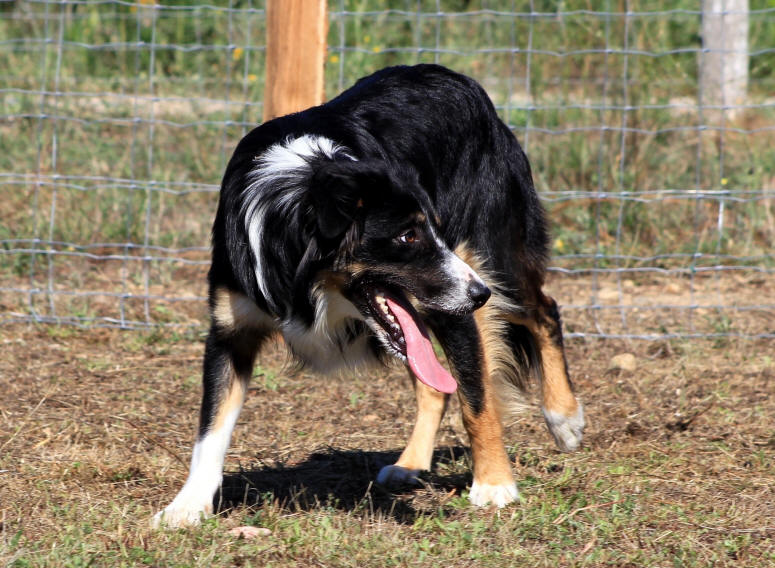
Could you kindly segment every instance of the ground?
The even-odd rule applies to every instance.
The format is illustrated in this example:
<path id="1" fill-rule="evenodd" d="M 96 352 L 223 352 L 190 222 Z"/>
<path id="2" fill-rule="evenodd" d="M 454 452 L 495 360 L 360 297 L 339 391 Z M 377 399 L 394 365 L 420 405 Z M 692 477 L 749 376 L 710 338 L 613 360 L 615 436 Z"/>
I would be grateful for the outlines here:
<path id="1" fill-rule="evenodd" d="M 421 488 L 389 492 L 372 483 L 380 467 L 396 458 L 411 429 L 415 406 L 408 378 L 401 369 L 369 372 L 355 377 L 326 378 L 283 370 L 284 352 L 278 344 L 261 359 L 228 456 L 219 517 L 194 530 L 153 532 L 148 526 L 149 517 L 172 499 L 185 479 L 197 418 L 203 335 L 201 329 L 132 331 L 10 324 L 0 330 L 0 562 L 12 566 L 224 565 L 265 566 L 601 566 L 769 566 L 775 564 L 775 352 L 772 339 L 634 340 L 570 339 L 567 346 L 570 368 L 587 413 L 588 425 L 583 449 L 570 455 L 557 452 L 536 407 L 508 429 L 507 443 L 524 501 L 500 510 L 471 508 L 466 499 L 470 479 L 467 440 L 455 401 L 442 424 L 434 467 Z M 271 530 L 251 540 L 233 536 L 228 529 L 249 525 Z M 635 370 L 618 369 L 611 360 L 627 352 L 634 356 Z"/>

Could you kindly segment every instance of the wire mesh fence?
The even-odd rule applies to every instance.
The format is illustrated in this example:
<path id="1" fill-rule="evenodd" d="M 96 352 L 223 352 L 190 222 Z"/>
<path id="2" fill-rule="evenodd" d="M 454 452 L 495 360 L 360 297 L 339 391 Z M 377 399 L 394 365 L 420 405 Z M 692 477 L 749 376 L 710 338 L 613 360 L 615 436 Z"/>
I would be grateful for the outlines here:
<path id="1" fill-rule="evenodd" d="M 537 186 L 553 221 L 552 287 L 562 305 L 568 336 L 641 338 L 704 337 L 775 338 L 775 258 L 771 246 L 775 238 L 775 9 L 762 0 L 742 11 L 739 2 L 674 2 L 668 10 L 658 2 L 601 1 L 593 11 L 587 2 L 562 1 L 330 1 L 325 93 L 330 97 L 368 73 L 388 65 L 435 61 L 478 79 L 529 154 Z M 211 3 L 104 0 L 0 0 L 0 322 L 55 322 L 89 326 L 202 326 L 205 322 L 205 276 L 209 260 L 209 235 L 221 174 L 236 142 L 261 120 L 265 65 L 265 5 L 247 0 Z M 706 62 L 718 55 L 745 58 L 745 89 L 732 100 L 719 97 Z M 720 36 L 740 36 L 723 19 L 744 15 L 747 43 L 710 42 L 706 26 L 712 16 L 721 19 Z"/>

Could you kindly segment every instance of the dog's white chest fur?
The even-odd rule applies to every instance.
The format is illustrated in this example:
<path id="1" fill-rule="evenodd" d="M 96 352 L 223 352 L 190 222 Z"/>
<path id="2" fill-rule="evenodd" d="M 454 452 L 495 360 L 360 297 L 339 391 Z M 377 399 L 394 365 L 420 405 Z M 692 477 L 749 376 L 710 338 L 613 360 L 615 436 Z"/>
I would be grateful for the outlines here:
<path id="1" fill-rule="evenodd" d="M 352 303 L 338 292 L 325 289 L 315 293 L 315 319 L 312 326 L 293 319 L 282 323 L 280 330 L 286 342 L 296 356 L 316 371 L 324 373 L 334 372 L 345 368 L 350 369 L 374 362 L 375 358 L 368 344 L 368 333 L 354 333 L 353 323 L 357 321 L 363 321 L 363 317 Z"/>

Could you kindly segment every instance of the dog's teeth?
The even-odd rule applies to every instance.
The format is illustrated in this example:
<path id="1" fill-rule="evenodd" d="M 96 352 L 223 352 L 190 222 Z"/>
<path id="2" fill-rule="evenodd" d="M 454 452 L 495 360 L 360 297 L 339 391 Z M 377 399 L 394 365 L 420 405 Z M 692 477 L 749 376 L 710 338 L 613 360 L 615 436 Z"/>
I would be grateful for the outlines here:
<path id="1" fill-rule="evenodd" d="M 387 310 L 385 310 L 385 311 L 387 315 L 387 319 L 391 322 L 395 323 L 396 320 L 394 315 L 391 313 L 387 312 Z"/>
<path id="2" fill-rule="evenodd" d="M 391 315 L 389 311 L 388 307 L 386 304 L 382 304 L 381 306 L 381 310 L 386 314 L 390 316 Z"/>

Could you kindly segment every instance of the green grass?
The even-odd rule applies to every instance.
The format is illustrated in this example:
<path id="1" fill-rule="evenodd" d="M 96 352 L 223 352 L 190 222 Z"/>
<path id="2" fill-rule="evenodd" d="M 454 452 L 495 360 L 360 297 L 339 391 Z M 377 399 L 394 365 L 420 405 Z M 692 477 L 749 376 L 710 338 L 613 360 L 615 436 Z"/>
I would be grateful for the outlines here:
<path id="1" fill-rule="evenodd" d="M 645 460 L 626 460 L 626 472 L 616 463 L 607 468 L 612 481 L 601 481 L 594 488 L 578 489 L 576 480 L 594 473 L 585 467 L 554 480 L 549 475 L 521 489 L 528 497 L 521 505 L 498 512 L 472 509 L 464 495 L 419 515 L 409 524 L 398 524 L 383 512 L 373 512 L 368 497 L 346 512 L 326 505 L 297 509 L 293 502 L 282 507 L 267 494 L 263 505 L 247 513 L 236 513 L 229 519 L 209 519 L 200 529 L 156 532 L 143 528 L 141 520 L 147 515 L 146 507 L 132 502 L 91 510 L 75 504 L 47 504 L 51 520 L 59 530 L 33 542 L 17 530 L 6 542 L 5 557 L 9 566 L 185 566 L 234 565 L 255 566 L 312 565 L 335 566 L 465 566 L 471 564 L 496 567 L 527 564 L 540 566 L 667 565 L 685 566 L 734 565 L 737 559 L 748 559 L 751 566 L 766 565 L 766 557 L 750 556 L 763 543 L 754 541 L 755 533 L 724 533 L 724 517 L 714 512 L 710 503 L 678 504 L 660 502 L 648 484 L 655 467 L 680 465 L 680 461 L 660 459 L 657 466 Z M 234 525 L 258 526 L 271 530 L 270 535 L 250 542 L 229 536 L 227 530 Z M 132 480 L 134 471 L 120 470 L 104 480 L 119 487 Z M 638 484 L 636 493 L 618 488 L 622 476 Z M 95 473 L 76 471 L 72 474 L 87 478 Z"/>
<path id="2" fill-rule="evenodd" d="M 3 208 L 5 230 L 0 238 L 44 237 L 80 244 L 95 242 L 146 242 L 165 247 L 204 246 L 215 195 L 159 193 L 147 181 L 178 191 L 187 183 L 217 184 L 236 140 L 260 120 L 264 75 L 264 4 L 235 3 L 236 13 L 191 2 L 172 2 L 155 11 L 150 2 L 133 5 L 61 5 L 18 2 L 4 5 L 0 17 L 0 35 L 12 41 L 51 37 L 51 43 L 11 43 L 0 47 L 0 66 L 5 86 L 15 91 L 2 94 L 6 114 L 19 117 L 0 125 L 0 172 L 137 179 L 137 187 L 106 187 L 87 181 L 38 187 L 26 180 L 7 185 L 14 207 Z M 635 191 L 669 189 L 760 189 L 770 186 L 775 175 L 772 132 L 752 130 L 772 123 L 775 113 L 770 107 L 749 110 L 728 126 L 745 131 L 720 133 L 715 118 L 697 110 L 697 55 L 691 50 L 700 48 L 700 19 L 694 2 L 673 3 L 673 14 L 630 18 L 627 38 L 619 6 L 609 2 L 597 7 L 612 16 L 569 12 L 590 8 L 585 2 L 533 2 L 534 12 L 557 17 L 506 17 L 476 11 L 495 7 L 483 2 L 444 2 L 444 13 L 472 12 L 464 17 L 435 17 L 436 2 L 420 1 L 423 17 L 379 10 L 416 10 L 402 1 L 332 3 L 325 90 L 330 97 L 360 77 L 388 64 L 436 61 L 478 78 L 528 149 L 539 191 Z M 636 255 L 657 254 L 683 242 L 687 252 L 723 252 L 742 256 L 766 253 L 775 231 L 771 202 L 727 203 L 727 229 L 719 236 L 699 241 L 697 237 L 713 230 L 718 216 L 718 202 L 687 199 L 643 204 L 627 202 L 620 215 L 618 199 L 598 210 L 580 196 L 571 209 L 549 202 L 556 235 L 565 246 L 554 250 L 558 256 L 592 251 L 596 225 L 603 236 L 598 252 L 607 255 L 617 252 L 605 242 L 620 231 L 619 248 Z M 765 12 L 751 17 L 751 103 L 762 102 L 775 84 L 771 39 L 775 34 L 775 17 Z M 529 14 L 531 4 L 518 2 L 498 7 Z M 2 259 L 23 273 L 27 261 L 10 256 Z M 73 95 L 40 99 L 39 89 Z M 637 6 L 642 11 L 665 9 L 658 4 Z M 60 31 L 65 47 L 59 60 L 57 47 Z M 766 2 L 752 2 L 751 10 L 766 8 Z M 701 133 L 694 128 L 703 122 L 711 128 Z M 49 231 L 51 207 L 58 213 Z M 635 131 L 620 135 L 622 125 Z M 634 53 L 622 55 L 625 44 Z"/>
<path id="3" fill-rule="evenodd" d="M 567 495 L 558 487 L 543 491 L 520 507 L 495 514 L 472 510 L 464 497 L 452 501 L 444 508 L 418 516 L 409 526 L 396 525 L 382 514 L 370 514 L 367 500 L 347 513 L 323 507 L 294 514 L 271 503 L 228 523 L 219 519 L 208 520 L 201 529 L 152 533 L 138 526 L 137 518 L 146 514 L 145 508 L 133 504 L 112 506 L 109 510 L 89 511 L 70 505 L 50 508 L 52 519 L 60 528 L 54 540 L 30 541 L 17 531 L 7 544 L 8 566 L 207 566 L 211 565 L 280 566 L 284 565 L 373 566 L 479 565 L 496 567 L 526 563 L 539 566 L 583 566 L 620 565 L 661 566 L 666 564 L 685 566 L 729 565 L 752 548 L 752 536 L 746 533 L 723 535 L 709 545 L 702 542 L 708 533 L 698 528 L 680 531 L 664 530 L 675 523 L 697 526 L 711 521 L 695 511 L 687 511 L 679 506 L 649 503 L 649 490 L 637 496 L 624 496 L 617 491 L 597 492 L 593 497 L 578 493 Z M 272 530 L 272 535 L 251 541 L 229 537 L 226 530 L 236 522 L 249 526 L 258 526 Z M 120 485 L 124 480 L 120 476 L 110 479 Z"/>
<path id="4" fill-rule="evenodd" d="M 401 372 L 373 372 L 351 379 L 313 377 L 284 370 L 281 350 L 263 353 L 227 458 L 223 514 L 194 529 L 153 531 L 148 524 L 151 515 L 172 498 L 184 480 L 200 394 L 191 377 L 200 368 L 203 337 L 166 331 L 133 333 L 53 327 L 3 326 L 0 335 L 7 356 L 0 360 L 0 377 L 13 377 L 0 394 L 0 483 L 0 564 L 7 566 L 452 566 L 635 566 L 642 567 L 769 566 L 775 559 L 775 532 L 772 528 L 775 431 L 770 420 L 775 404 L 768 394 L 773 375 L 770 357 L 751 341 L 719 350 L 706 343 L 674 342 L 670 350 L 655 358 L 647 345 L 629 346 L 640 364 L 636 374 L 606 369 L 607 361 L 623 347 L 613 342 L 569 341 L 568 358 L 589 419 L 584 448 L 573 454 L 557 453 L 535 410 L 508 431 L 509 448 L 523 501 L 500 510 L 472 508 L 466 497 L 471 478 L 465 435 L 454 400 L 439 433 L 437 459 L 422 488 L 387 491 L 371 483 L 381 462 L 395 458 L 411 428 L 414 411 L 413 395 Z M 249 541 L 231 535 L 228 530 L 241 526 L 262 527 L 272 533 Z M 706 410 L 682 429 L 674 424 L 700 409 Z"/>

